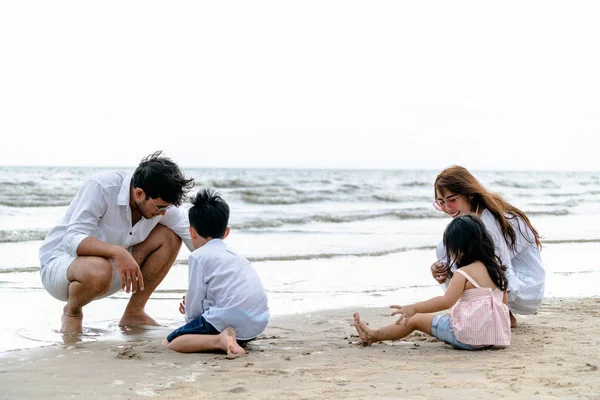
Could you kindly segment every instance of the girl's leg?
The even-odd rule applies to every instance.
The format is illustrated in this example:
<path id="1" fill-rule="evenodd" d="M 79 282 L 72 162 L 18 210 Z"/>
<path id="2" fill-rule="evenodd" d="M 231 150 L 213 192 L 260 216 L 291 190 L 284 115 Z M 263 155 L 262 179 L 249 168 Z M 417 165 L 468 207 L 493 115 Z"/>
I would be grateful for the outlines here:
<path id="1" fill-rule="evenodd" d="M 227 352 L 228 355 L 235 354 L 246 354 L 243 348 L 238 345 L 236 341 L 236 334 L 234 328 L 228 327 L 218 335 L 187 334 L 174 338 L 167 346 L 168 348 L 183 353 L 190 353 L 220 350 Z"/>
<path id="2" fill-rule="evenodd" d="M 392 323 L 378 329 L 371 329 L 365 322 L 361 321 L 358 313 L 354 313 L 354 325 L 359 335 L 362 346 L 369 346 L 376 342 L 386 340 L 397 340 L 402 338 L 417 330 L 431 335 L 431 329 L 433 318 L 437 315 L 433 314 L 417 314 L 410 319 L 406 325 L 402 322 L 401 324 Z"/>
<path id="3" fill-rule="evenodd" d="M 511 328 L 516 328 L 517 324 L 517 322 L 516 318 L 513 314 L 512 311 L 509 310 L 510 322 Z M 503 295 L 503 303 L 506 305 L 508 305 L 507 294 L 506 290 Z"/>

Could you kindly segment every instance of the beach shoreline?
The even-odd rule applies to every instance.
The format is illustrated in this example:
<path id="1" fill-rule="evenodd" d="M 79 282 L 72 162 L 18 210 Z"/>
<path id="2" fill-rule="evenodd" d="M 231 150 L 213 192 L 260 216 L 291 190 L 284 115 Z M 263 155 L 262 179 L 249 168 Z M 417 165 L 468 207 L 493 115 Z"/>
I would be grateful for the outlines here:
<path id="1" fill-rule="evenodd" d="M 597 334 L 600 318 L 600 296 L 582 299 L 547 298 L 537 315 L 518 316 L 519 326 L 514 332 L 511 347 L 478 352 L 459 351 L 423 334 L 414 334 L 403 341 L 380 343 L 367 348 L 359 347 L 352 323 L 352 311 L 359 311 L 363 319 L 376 326 L 394 321 L 387 308 L 341 309 L 274 317 L 263 336 L 250 344 L 248 355 L 234 359 L 216 353 L 180 354 L 162 348 L 159 343 L 169 329 L 158 329 L 132 335 L 128 341 L 104 340 L 0 353 L 0 384 L 2 395 L 12 399 L 99 398 L 123 399 L 153 397 L 170 399 L 189 398 L 262 398 L 465 398 L 577 398 L 600 399 L 600 339 Z"/>

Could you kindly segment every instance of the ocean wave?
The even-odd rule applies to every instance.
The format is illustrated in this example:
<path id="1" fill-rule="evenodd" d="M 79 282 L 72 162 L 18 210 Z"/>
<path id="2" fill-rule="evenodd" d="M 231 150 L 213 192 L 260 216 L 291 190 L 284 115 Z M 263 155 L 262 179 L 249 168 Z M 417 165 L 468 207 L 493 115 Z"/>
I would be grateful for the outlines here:
<path id="1" fill-rule="evenodd" d="M 16 182 L 6 181 L 0 181 L 0 190 L 4 189 L 7 187 L 14 187 L 19 189 L 25 186 L 33 187 L 36 186 L 36 182 L 32 181 L 20 181 Z"/>
<path id="2" fill-rule="evenodd" d="M 217 189 L 229 189 L 253 187 L 261 186 L 260 184 L 254 181 L 250 181 L 239 179 L 223 179 L 221 180 L 210 180 L 207 184 L 202 186 L 211 187 Z"/>
<path id="3" fill-rule="evenodd" d="M 347 190 L 353 190 L 360 189 L 361 187 L 361 186 L 354 184 L 350 184 L 346 183 L 342 185 L 341 184 L 341 188 Z"/>
<path id="4" fill-rule="evenodd" d="M 408 196 L 410 197 L 403 196 L 399 196 L 391 194 L 375 194 L 371 196 L 373 199 L 384 202 L 398 203 L 409 202 L 425 202 L 423 203 L 433 202 L 432 197 L 426 196 Z"/>
<path id="5" fill-rule="evenodd" d="M 546 216 L 563 216 L 568 215 L 571 213 L 566 209 L 557 209 L 559 210 L 541 211 L 527 211 L 526 213 L 527 215 Z"/>
<path id="6" fill-rule="evenodd" d="M 530 203 L 530 205 L 541 206 L 551 206 L 556 207 L 561 206 L 570 207 L 574 207 L 576 206 L 584 200 L 577 200 L 572 199 L 562 202 L 551 202 L 543 203 L 545 202 L 534 203 Z"/>
<path id="7" fill-rule="evenodd" d="M 0 274 L 13 273 L 22 273 L 37 272 L 41 269 L 38 267 L 15 267 L 11 268 L 6 268 L 4 269 L 0 268 Z"/>
<path id="8" fill-rule="evenodd" d="M 292 193 L 284 193 L 280 192 L 277 194 L 270 194 L 262 192 L 252 191 L 244 191 L 240 193 L 243 201 L 250 204 L 273 205 L 284 205 L 301 204 L 315 202 L 321 202 L 330 200 L 331 196 L 316 193 L 312 194 L 305 194 L 295 191 Z"/>
<path id="9" fill-rule="evenodd" d="M 600 239 L 556 239 L 554 240 L 542 240 L 543 245 L 544 244 L 560 244 L 579 243 L 600 243 Z"/>
<path id="10" fill-rule="evenodd" d="M 498 186 L 510 188 L 528 189 L 535 188 L 548 188 L 557 189 L 561 186 L 550 180 L 546 180 L 539 182 L 534 183 L 530 182 L 520 182 L 509 180 L 498 180 L 491 183 L 491 186 Z"/>
<path id="11" fill-rule="evenodd" d="M 600 181 L 596 180 L 592 180 L 594 181 L 587 181 L 579 182 L 579 185 L 582 186 L 599 185 L 600 183 Z"/>
<path id="12" fill-rule="evenodd" d="M 0 230 L 0 243 L 7 243 L 22 242 L 31 241 L 44 240 L 46 236 L 49 231 L 44 229 L 32 229 L 28 230 Z"/>
<path id="13" fill-rule="evenodd" d="M 288 290 L 266 290 L 267 293 L 276 294 L 324 294 L 326 293 L 331 295 L 344 294 L 355 294 L 359 293 L 377 295 L 381 293 L 394 292 L 401 288 L 406 288 L 404 287 L 395 287 L 393 288 L 386 288 L 367 290 L 298 290 L 294 289 Z M 438 286 L 436 285 L 431 285 L 429 286 L 421 286 L 423 287 Z M 411 285 L 406 287 L 412 287 Z"/>
<path id="14" fill-rule="evenodd" d="M 47 206 L 51 207 L 68 205 L 77 192 L 78 188 L 64 182 L 50 183 L 42 180 L 38 182 L 26 180 L 15 182 L 0 182 L 0 205 L 11 207 L 42 207 Z"/>
<path id="15" fill-rule="evenodd" d="M 558 275 L 567 276 L 579 274 L 585 274 L 596 273 L 599 271 L 597 270 L 585 270 L 583 271 L 569 271 L 563 272 L 559 271 L 555 272 L 554 273 Z"/>
<path id="16" fill-rule="evenodd" d="M 436 246 L 418 246 L 414 247 L 404 247 L 374 251 L 369 251 L 357 253 L 324 253 L 296 255 L 280 255 L 266 256 L 248 257 L 248 260 L 252 262 L 279 261 L 296 261 L 303 260 L 324 259 L 328 259 L 342 257 L 376 257 L 399 253 L 414 250 L 432 250 L 436 249 Z"/>
<path id="17" fill-rule="evenodd" d="M 382 218 L 393 218 L 402 220 L 415 219 L 442 218 L 445 214 L 434 211 L 406 210 L 400 211 L 391 211 L 369 214 L 347 215 L 331 215 L 320 214 L 303 217 L 291 218 L 281 218 L 258 220 L 252 220 L 236 224 L 232 224 L 232 228 L 239 229 L 273 228 L 285 225 L 296 225 L 307 224 L 315 222 L 334 223 L 344 223 Z"/>
<path id="18" fill-rule="evenodd" d="M 4 206 L 17 208 L 40 207 L 51 207 L 68 206 L 72 199 L 72 197 L 66 198 L 51 198 L 49 194 L 43 196 L 37 197 L 18 197 L 12 198 L 5 196 L 0 196 L 0 205 Z"/>
<path id="19" fill-rule="evenodd" d="M 416 181 L 411 181 L 413 182 L 403 183 L 402 182 L 401 186 L 406 187 L 432 187 L 432 191 L 433 190 L 433 186 L 432 182 Z"/>

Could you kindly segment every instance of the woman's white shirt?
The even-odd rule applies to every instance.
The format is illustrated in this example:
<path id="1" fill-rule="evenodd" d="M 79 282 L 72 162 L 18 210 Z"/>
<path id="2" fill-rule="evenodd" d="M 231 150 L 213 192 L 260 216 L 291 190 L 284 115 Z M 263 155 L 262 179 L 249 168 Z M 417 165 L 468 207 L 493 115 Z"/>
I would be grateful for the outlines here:
<path id="1" fill-rule="evenodd" d="M 514 249 L 508 245 L 502 233 L 500 225 L 491 213 L 486 208 L 481 215 L 481 219 L 494 242 L 496 254 L 500 257 L 502 263 L 507 269 L 506 274 L 508 282 L 508 305 L 513 312 L 521 314 L 532 314 L 539 308 L 544 297 L 545 281 L 545 272 L 538 247 L 535 243 L 535 238 L 532 231 L 521 218 L 511 215 L 507 215 L 507 219 L 515 231 L 516 235 L 516 245 Z M 446 263 L 446 251 L 442 241 L 437 247 L 436 251 L 438 260 Z M 453 264 L 452 271 L 457 268 Z"/>

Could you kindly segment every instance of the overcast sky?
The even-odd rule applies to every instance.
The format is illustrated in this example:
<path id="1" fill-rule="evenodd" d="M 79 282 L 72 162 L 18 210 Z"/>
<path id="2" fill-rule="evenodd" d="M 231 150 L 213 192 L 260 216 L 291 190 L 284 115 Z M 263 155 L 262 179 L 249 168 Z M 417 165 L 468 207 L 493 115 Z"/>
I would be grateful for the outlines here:
<path id="1" fill-rule="evenodd" d="M 425 168 L 438 169 L 457 163 L 472 169 L 600 170 L 596 138 L 600 133 L 600 2 L 566 1 L 323 1 L 96 1 L 0 0 L 0 130 L 3 140 L 0 150 L 0 165 L 58 165 L 131 166 L 158 148 L 185 167 Z"/>

